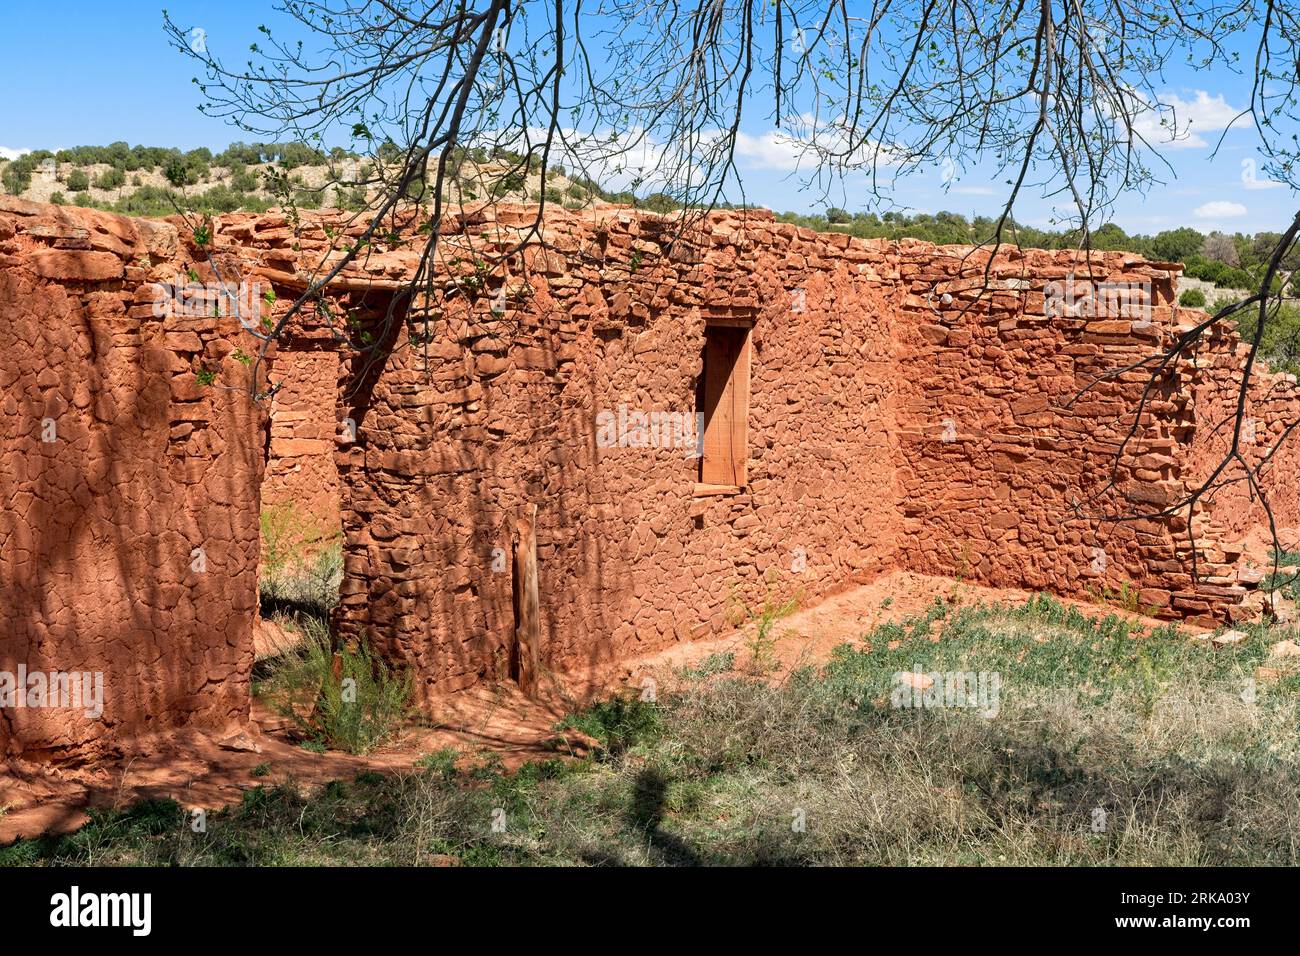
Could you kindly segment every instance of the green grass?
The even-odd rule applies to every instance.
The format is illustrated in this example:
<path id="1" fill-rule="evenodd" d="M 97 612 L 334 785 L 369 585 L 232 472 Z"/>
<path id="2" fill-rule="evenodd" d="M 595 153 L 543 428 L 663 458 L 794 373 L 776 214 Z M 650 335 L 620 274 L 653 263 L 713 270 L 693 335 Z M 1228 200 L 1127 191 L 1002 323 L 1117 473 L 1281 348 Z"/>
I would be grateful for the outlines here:
<path id="1" fill-rule="evenodd" d="M 266 507 L 261 514 L 261 550 L 260 573 L 261 600 L 264 614 L 280 612 L 326 619 L 338 600 L 338 590 L 342 577 L 342 544 L 336 537 L 331 541 L 314 520 L 301 516 L 291 503 Z"/>
<path id="2" fill-rule="evenodd" d="M 1289 552 L 1284 551 L 1273 554 L 1273 559 L 1268 566 L 1269 570 L 1259 585 L 1266 591 L 1279 591 L 1282 596 L 1294 601 L 1300 600 L 1300 552 Z M 1276 564 L 1276 571 L 1272 570 Z"/>
<path id="3" fill-rule="evenodd" d="M 887 624 L 837 649 L 827 665 L 784 674 L 780 682 L 748 677 L 716 662 L 662 690 L 656 703 L 618 697 L 572 715 L 562 724 L 599 739 L 604 748 L 585 760 L 547 760 L 508 774 L 494 755 L 429 754 L 412 773 L 388 778 L 369 773 L 306 795 L 284 780 L 248 791 L 242 804 L 208 815 L 207 833 L 194 834 L 179 809 L 155 801 L 118 814 L 97 813 L 89 826 L 73 836 L 18 843 L 0 852 L 0 863 L 344 864 L 591 865 L 791 864 L 1296 865 L 1300 855 L 1300 675 L 1254 686 L 1251 679 L 1282 631 L 1248 626 L 1249 641 L 1228 649 L 1190 642 L 1165 629 L 1139 635 L 1119 616 L 1092 617 L 1041 596 L 1019 606 L 933 607 L 907 621 Z M 961 707 L 908 709 L 890 706 L 896 673 L 911 670 L 997 672 L 1001 696 L 994 716 Z"/>
<path id="4" fill-rule="evenodd" d="M 660 714 L 654 703 L 631 697 L 615 697 L 607 701 L 600 702 L 581 712 L 567 717 L 559 723 L 558 730 L 572 729 L 588 735 L 599 741 L 607 753 L 621 754 L 640 740 L 647 738 L 659 730 Z"/>

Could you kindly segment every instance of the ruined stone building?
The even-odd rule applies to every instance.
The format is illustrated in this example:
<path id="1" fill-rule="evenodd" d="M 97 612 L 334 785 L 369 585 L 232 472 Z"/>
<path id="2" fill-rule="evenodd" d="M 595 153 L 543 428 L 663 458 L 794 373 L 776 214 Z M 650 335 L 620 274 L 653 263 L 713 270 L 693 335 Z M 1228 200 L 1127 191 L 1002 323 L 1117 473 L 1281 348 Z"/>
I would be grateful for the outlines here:
<path id="1" fill-rule="evenodd" d="M 261 363 L 256 339 L 229 310 L 174 308 L 179 275 L 201 283 L 250 282 L 259 320 L 273 321 L 361 230 L 338 214 L 221 216 L 203 247 L 182 220 L 150 221 L 0 198 L 0 399 L 5 403 L 0 478 L 0 672 L 103 672 L 103 715 L 64 708 L 0 709 L 0 739 L 7 753 L 37 759 L 85 758 L 135 733 L 184 724 L 222 728 L 246 718 L 258 601 L 259 511 L 291 506 L 343 541 L 345 570 L 335 628 L 345 639 L 363 634 L 389 658 L 412 669 L 420 697 L 521 676 L 524 664 L 562 672 L 726 631 L 739 601 L 757 605 L 772 590 L 813 600 L 896 567 L 1077 596 L 1131 586 L 1158 613 L 1211 626 L 1253 613 L 1255 572 L 1242 555 L 1262 515 L 1243 482 L 1202 503 L 1189 530 L 1186 513 L 1117 521 L 1174 503 L 1219 460 L 1242 358 L 1235 336 L 1221 331 L 1146 393 L 1145 369 L 1093 380 L 1153 354 L 1192 318 L 1172 304 L 1177 267 L 1126 255 L 1003 251 L 991 264 L 971 250 L 812 233 L 759 211 L 714 213 L 688 228 L 621 208 L 547 213 L 543 235 L 485 274 L 474 262 L 527 236 L 532 209 L 479 210 L 444 238 L 433 295 L 407 296 L 423 242 L 416 221 L 341 271 Z M 1293 378 L 1259 372 L 1250 389 L 1250 455 L 1261 456 L 1300 409 Z M 535 647 L 520 647 L 516 558 L 521 520 L 534 528 L 540 617 Z M 1279 525 L 1300 525 L 1292 445 L 1273 457 L 1265 489 Z M 263 401 L 250 397 L 254 374 L 279 387 Z"/>

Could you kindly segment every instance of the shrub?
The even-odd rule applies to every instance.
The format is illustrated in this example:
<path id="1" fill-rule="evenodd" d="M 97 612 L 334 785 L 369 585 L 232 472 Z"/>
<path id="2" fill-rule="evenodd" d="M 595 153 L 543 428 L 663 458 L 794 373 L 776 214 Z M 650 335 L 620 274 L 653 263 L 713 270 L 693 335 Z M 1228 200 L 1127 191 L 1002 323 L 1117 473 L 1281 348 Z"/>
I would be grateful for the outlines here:
<path id="1" fill-rule="evenodd" d="M 210 155 L 205 148 L 185 154 L 175 151 L 168 158 L 164 164 L 163 170 L 165 178 L 174 186 L 179 187 L 196 184 L 207 178 L 210 173 L 209 161 Z"/>
<path id="2" fill-rule="evenodd" d="M 638 207 L 644 209 L 663 214 L 672 212 L 680 208 L 680 204 L 671 196 L 662 192 L 658 192 L 649 195 L 637 203 Z"/>
<path id="3" fill-rule="evenodd" d="M 32 174 L 41 161 L 52 156 L 48 151 L 43 150 L 32 153 L 25 154 L 16 159 L 5 164 L 0 179 L 3 183 L 6 190 L 13 195 L 19 195 L 30 187 Z"/>
<path id="4" fill-rule="evenodd" d="M 166 189 L 153 186 L 144 186 L 125 196 L 120 197 L 112 206 L 112 210 L 125 215 L 142 216 L 165 216 L 177 211 L 170 200 L 175 195 Z"/>
<path id="5" fill-rule="evenodd" d="M 67 199 L 63 192 L 59 191 L 54 191 L 50 197 L 50 202 L 55 205 L 63 205 L 67 204 Z"/>
<path id="6" fill-rule="evenodd" d="M 608 754 L 617 755 L 640 743 L 655 737 L 660 729 L 659 713 L 655 705 L 635 697 L 619 697 L 599 702 L 584 710 L 566 717 L 555 726 L 557 730 L 573 729 L 599 740 Z"/>
<path id="7" fill-rule="evenodd" d="M 115 167 L 105 171 L 95 180 L 94 184 L 95 188 L 106 190 L 114 189 L 125 185 L 125 175 L 122 170 Z"/>
<path id="8" fill-rule="evenodd" d="M 278 611 L 311 616 L 326 619 L 338 601 L 339 586 L 342 579 L 342 546 L 336 540 L 309 554 L 296 548 L 292 559 L 281 564 L 273 570 L 267 565 L 264 557 L 260 582 L 261 599 L 264 612 Z"/>
<path id="9" fill-rule="evenodd" d="M 1179 296 L 1179 304 L 1184 307 L 1191 308 L 1204 308 L 1206 304 L 1206 298 L 1203 292 L 1198 289 L 1187 289 Z"/>
<path id="10" fill-rule="evenodd" d="M 166 163 L 163 170 L 165 178 L 174 186 L 184 186 L 188 180 L 188 173 L 182 157 L 173 155 Z"/>
<path id="11" fill-rule="evenodd" d="M 265 161 L 263 148 L 261 144 L 246 144 L 241 141 L 229 145 L 227 149 L 216 156 L 212 161 L 214 165 L 220 166 L 232 169 L 242 166 L 259 164 Z"/>
<path id="12" fill-rule="evenodd" d="M 260 590 L 264 614 L 277 611 L 299 615 L 303 614 L 326 620 L 338 600 L 338 591 L 342 576 L 342 547 L 338 539 L 330 540 L 330 533 L 314 521 L 300 516 L 291 503 L 265 507 L 260 517 L 261 534 Z"/>
<path id="13" fill-rule="evenodd" d="M 290 170 L 302 166 L 324 165 L 328 162 L 325 154 L 316 148 L 300 143 L 274 144 L 271 148 L 278 156 L 278 160 L 283 169 Z"/>
<path id="14" fill-rule="evenodd" d="M 334 647 L 325 623 L 310 618 L 304 622 L 305 638 L 300 646 L 279 660 L 258 693 L 308 737 L 308 742 L 357 754 L 366 753 L 391 737 L 408 716 L 411 685 L 409 675 L 396 672 L 372 653 L 363 637 L 354 648 Z"/>
<path id="15" fill-rule="evenodd" d="M 241 169 L 232 175 L 230 184 L 230 188 L 238 192 L 248 193 L 257 191 L 259 187 L 258 177 L 253 173 L 245 169 Z"/>
<path id="16" fill-rule="evenodd" d="M 1185 271 L 1188 276 L 1210 282 L 1220 287 L 1236 289 L 1252 288 L 1256 283 L 1255 275 L 1244 269 L 1232 267 L 1220 261 L 1208 260 L 1198 256 L 1188 258 Z"/>
<path id="17" fill-rule="evenodd" d="M 1204 235 L 1189 227 L 1183 227 L 1178 229 L 1163 231 L 1152 238 L 1150 245 L 1150 254 L 1161 261 L 1182 261 L 1198 252 L 1204 243 Z"/>
<path id="18" fill-rule="evenodd" d="M 1290 304 L 1282 303 L 1274 311 L 1271 306 L 1261 338 L 1260 355 L 1273 370 L 1300 374 L 1300 308 Z M 1258 306 L 1253 306 L 1233 315 L 1239 334 L 1247 341 L 1253 340 L 1259 320 Z M 1226 306 L 1228 301 L 1216 302 L 1216 308 Z"/>
<path id="19" fill-rule="evenodd" d="M 75 193 L 78 192 L 84 192 L 90 188 L 90 181 L 89 177 L 85 171 L 80 169 L 74 169 L 69 174 L 66 181 L 67 188 Z"/>
<path id="20" fill-rule="evenodd" d="M 495 181 L 490 188 L 490 194 L 494 199 L 499 199 L 510 193 L 519 193 L 524 191 L 526 184 L 525 174 L 516 171 L 506 174 Z"/>
<path id="21" fill-rule="evenodd" d="M 359 211 L 367 208 L 367 199 L 364 187 L 358 187 L 350 190 L 336 189 L 335 203 L 339 208 L 350 211 Z"/>
<path id="22" fill-rule="evenodd" d="M 753 631 L 745 641 L 750 652 L 747 668 L 750 673 L 761 674 L 771 672 L 777 666 L 774 654 L 776 639 L 774 628 L 777 621 L 792 614 L 798 607 L 802 597 L 801 591 L 783 601 L 777 598 L 775 590 L 775 578 L 769 577 L 766 582 L 767 588 L 763 603 L 756 609 L 752 608 L 737 595 L 733 595 L 730 612 L 734 624 L 739 626 L 747 622 L 753 625 Z"/>
<path id="23" fill-rule="evenodd" d="M 259 211 L 267 207 L 265 201 L 256 196 L 249 196 L 241 192 L 235 191 L 224 184 L 219 184 L 201 193 L 190 197 L 190 204 L 198 211 L 212 215 L 240 210 Z"/>
<path id="24" fill-rule="evenodd" d="M 1259 281 L 1256 276 L 1244 269 L 1236 268 L 1227 270 L 1224 274 L 1222 284 L 1235 289 L 1250 289 L 1257 285 Z"/>

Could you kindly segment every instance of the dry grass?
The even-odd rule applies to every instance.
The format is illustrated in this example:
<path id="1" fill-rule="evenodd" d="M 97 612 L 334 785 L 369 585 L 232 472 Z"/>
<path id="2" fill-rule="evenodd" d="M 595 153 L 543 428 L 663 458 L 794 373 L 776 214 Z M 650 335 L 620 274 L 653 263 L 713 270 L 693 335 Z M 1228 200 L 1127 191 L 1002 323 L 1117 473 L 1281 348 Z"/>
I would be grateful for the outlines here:
<path id="1" fill-rule="evenodd" d="M 86 862 L 91 845 L 97 862 L 576 864 L 580 865 L 803 864 L 1294 865 L 1300 857 L 1300 675 L 1252 686 L 1251 679 L 1278 635 L 1259 628 L 1245 644 L 1218 651 L 1163 632 L 1135 636 L 1119 618 L 1091 619 L 1041 597 L 1021 607 L 935 608 L 904 624 L 889 624 L 840 649 L 826 667 L 787 674 L 777 683 L 736 674 L 724 658 L 682 673 L 656 704 L 616 698 L 566 721 L 604 741 L 607 750 L 596 759 L 535 763 L 508 775 L 492 761 L 435 753 L 420 771 L 400 778 L 366 777 L 305 797 L 289 782 L 248 792 L 244 806 L 210 816 L 207 834 L 191 834 L 180 817 L 164 826 L 156 809 L 141 817 L 107 816 L 69 840 L 16 845 L 3 853 L 12 862 Z M 891 706 L 896 672 L 996 671 L 1001 680 L 995 715 L 961 707 L 909 709 Z"/>

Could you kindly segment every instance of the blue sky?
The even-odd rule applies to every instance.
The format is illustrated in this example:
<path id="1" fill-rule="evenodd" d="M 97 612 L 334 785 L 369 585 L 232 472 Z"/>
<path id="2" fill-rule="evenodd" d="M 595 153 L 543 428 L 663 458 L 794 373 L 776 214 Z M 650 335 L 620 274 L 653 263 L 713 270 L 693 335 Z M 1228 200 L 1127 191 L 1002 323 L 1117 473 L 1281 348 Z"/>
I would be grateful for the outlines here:
<path id="1" fill-rule="evenodd" d="M 0 151 L 106 144 L 117 139 L 150 145 L 219 148 L 245 135 L 198 112 L 199 90 L 191 83 L 195 64 L 169 47 L 162 31 L 162 4 L 123 1 L 47 0 L 34 3 L 5 0 L 0 46 Z M 1152 232 L 1184 225 L 1249 232 L 1285 227 L 1298 200 L 1288 188 L 1274 187 L 1249 173 L 1258 159 L 1254 132 L 1247 127 L 1231 130 L 1214 161 L 1209 156 L 1227 120 L 1247 101 L 1246 80 L 1232 72 L 1174 71 L 1166 76 L 1166 96 L 1176 98 L 1180 120 L 1190 124 L 1187 138 L 1159 151 L 1174 169 L 1160 171 L 1165 184 L 1121 203 L 1113 219 L 1128 232 Z M 819 211 L 826 206 L 820 191 L 801 189 L 806 174 L 794 168 L 794 154 L 756 111 L 744 129 L 737 156 L 748 200 L 780 210 Z M 257 24 L 275 21 L 268 0 L 226 0 L 220 3 L 171 0 L 165 5 L 176 22 L 202 28 L 210 48 L 237 62 L 257 36 Z M 931 212 L 946 209 L 967 214 L 996 213 L 1005 189 L 976 170 L 951 183 L 946 193 L 941 170 L 897 181 L 892 196 L 897 208 Z M 1046 226 L 1052 210 L 1048 202 L 1031 195 L 1016 208 L 1021 221 Z M 840 203 L 850 210 L 867 208 L 868 197 L 860 182 L 845 182 Z"/>

